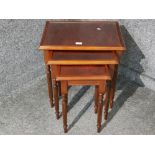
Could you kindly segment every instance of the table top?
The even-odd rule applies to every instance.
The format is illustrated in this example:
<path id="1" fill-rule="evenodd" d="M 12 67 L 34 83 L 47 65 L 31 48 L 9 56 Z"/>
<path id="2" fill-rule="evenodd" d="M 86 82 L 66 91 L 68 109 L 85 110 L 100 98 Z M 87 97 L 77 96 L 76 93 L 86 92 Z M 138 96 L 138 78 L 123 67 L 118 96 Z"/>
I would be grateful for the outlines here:
<path id="1" fill-rule="evenodd" d="M 106 51 L 102 52 L 98 51 L 81 51 L 83 50 L 77 51 L 68 51 L 62 50 L 64 51 L 54 51 L 52 55 L 52 57 L 48 62 L 49 65 L 82 65 L 95 65 L 112 64 L 119 64 L 119 60 L 117 55 L 116 52 L 112 51 L 113 52 Z"/>
<path id="2" fill-rule="evenodd" d="M 40 45 L 40 50 L 116 50 L 123 51 L 125 50 L 125 46 L 122 37 L 120 29 L 118 22 L 110 21 L 47 21 L 45 26 Z"/>
<path id="3" fill-rule="evenodd" d="M 72 67 L 74 66 L 70 66 L 66 65 L 64 66 L 62 65 L 61 67 L 59 76 L 56 77 L 57 80 L 62 80 L 60 81 L 65 80 L 65 81 L 72 80 L 70 81 L 79 80 L 86 80 L 87 82 L 88 78 L 90 80 L 111 80 L 111 74 L 108 69 L 107 66 L 103 65 L 91 66 L 90 65 L 86 66 L 79 66 L 79 65 Z"/>

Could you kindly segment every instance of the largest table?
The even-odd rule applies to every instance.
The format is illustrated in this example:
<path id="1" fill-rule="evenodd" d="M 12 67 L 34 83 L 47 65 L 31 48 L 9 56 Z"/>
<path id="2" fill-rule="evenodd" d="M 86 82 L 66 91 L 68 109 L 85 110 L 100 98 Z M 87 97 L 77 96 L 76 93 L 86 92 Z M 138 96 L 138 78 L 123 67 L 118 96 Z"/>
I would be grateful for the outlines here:
<path id="1" fill-rule="evenodd" d="M 119 23 L 114 21 L 47 21 L 44 30 L 40 44 L 40 45 L 39 49 L 43 51 L 44 55 L 44 60 L 46 67 L 47 79 L 48 83 L 49 99 L 50 97 L 51 106 L 53 106 L 52 80 L 51 75 L 52 75 L 51 70 L 51 64 L 53 64 L 53 53 L 57 52 L 62 53 L 63 51 L 65 55 L 72 53 L 72 54 L 76 53 L 80 51 L 84 53 L 88 52 L 92 53 L 100 54 L 100 52 L 103 56 L 104 52 L 106 56 L 105 57 L 109 60 L 105 61 L 97 61 L 95 58 L 94 61 L 91 57 L 91 61 L 87 60 L 82 60 L 83 64 L 88 64 L 92 63 L 94 65 L 105 64 L 105 62 L 110 65 L 113 65 L 114 69 L 114 74 L 112 82 L 112 91 L 115 92 L 116 83 L 117 75 L 117 71 L 118 65 L 114 63 L 110 59 L 107 55 L 115 52 L 116 54 L 118 59 L 120 59 L 120 55 L 125 51 L 125 46 L 122 37 L 120 29 Z M 65 61 L 58 62 L 60 63 L 65 64 L 69 63 L 69 61 Z M 78 64 L 78 61 L 74 60 L 75 61 L 72 61 L 70 65 L 74 63 Z M 115 97 L 113 95 L 111 98 Z M 112 102 L 111 105 L 112 107 Z"/>

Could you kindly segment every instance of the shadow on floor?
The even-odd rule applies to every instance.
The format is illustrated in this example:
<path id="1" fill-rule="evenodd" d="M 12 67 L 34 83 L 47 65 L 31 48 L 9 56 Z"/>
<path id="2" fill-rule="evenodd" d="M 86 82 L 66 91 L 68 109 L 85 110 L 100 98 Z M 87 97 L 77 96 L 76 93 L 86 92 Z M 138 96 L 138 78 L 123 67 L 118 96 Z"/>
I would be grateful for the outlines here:
<path id="1" fill-rule="evenodd" d="M 109 123 L 119 110 L 128 99 L 129 98 L 135 93 L 139 86 L 139 85 L 133 82 L 128 82 L 122 79 L 120 80 L 118 80 L 118 86 L 117 90 L 122 90 L 122 91 L 115 100 L 114 103 L 112 110 L 109 112 L 108 116 L 108 120 L 105 122 L 103 119 L 102 129 Z"/>
<path id="2" fill-rule="evenodd" d="M 121 90 L 122 91 L 120 95 L 115 99 L 113 108 L 112 109 L 109 113 L 108 118 L 108 120 L 102 124 L 102 129 L 109 123 L 119 110 L 128 99 L 130 97 L 135 93 L 139 86 L 140 87 L 144 87 L 144 85 L 140 78 L 140 75 L 144 70 L 141 65 L 140 63 L 142 59 L 146 58 L 145 57 L 141 50 L 136 43 L 130 34 L 127 30 L 123 24 L 121 27 L 122 34 L 125 42 L 126 47 L 126 51 L 125 52 L 121 58 L 120 66 L 123 66 L 126 70 L 124 71 L 127 71 L 123 73 L 123 76 L 118 78 L 117 87 L 116 91 L 117 90 Z M 126 77 L 127 74 L 132 81 L 133 82 L 126 81 L 124 77 Z"/>
<path id="3" fill-rule="evenodd" d="M 73 97 L 68 106 L 68 111 L 70 111 L 80 99 L 88 90 L 90 87 L 91 86 L 85 86 L 83 87 L 82 87 L 74 97 Z"/>
<path id="4" fill-rule="evenodd" d="M 144 87 L 144 85 L 140 78 L 140 74 L 144 71 L 140 63 L 142 61 L 140 60 L 145 58 L 142 52 L 134 40 L 125 27 L 126 26 L 121 26 L 121 30 L 123 35 L 126 46 L 126 51 L 123 55 L 121 59 L 121 63 L 120 63 L 125 69 L 125 73 L 124 71 L 123 76 L 118 78 L 117 87 L 116 91 L 117 90 L 121 90 L 121 94 L 115 99 L 113 108 L 112 109 L 109 113 L 108 120 L 102 124 L 102 129 L 109 123 L 123 105 L 128 99 L 130 97 L 135 93 L 139 86 L 140 87 Z M 69 110 L 71 110 L 74 106 L 87 91 L 90 87 L 88 86 L 86 87 L 82 87 L 76 95 L 74 96 L 69 105 Z M 79 113 L 70 125 L 69 128 L 70 129 L 76 124 L 81 117 L 86 111 L 90 106 L 93 101 L 93 99 L 91 99 L 86 105 Z M 130 82 L 127 80 L 125 80 L 126 75 L 129 75 L 129 78 L 133 80 L 131 81 L 136 81 L 136 83 L 134 82 Z"/>
<path id="5" fill-rule="evenodd" d="M 78 114 L 74 119 L 70 125 L 69 124 L 68 130 L 70 130 L 79 120 L 82 116 L 87 110 L 91 105 L 93 101 L 93 97 L 84 107 Z"/>

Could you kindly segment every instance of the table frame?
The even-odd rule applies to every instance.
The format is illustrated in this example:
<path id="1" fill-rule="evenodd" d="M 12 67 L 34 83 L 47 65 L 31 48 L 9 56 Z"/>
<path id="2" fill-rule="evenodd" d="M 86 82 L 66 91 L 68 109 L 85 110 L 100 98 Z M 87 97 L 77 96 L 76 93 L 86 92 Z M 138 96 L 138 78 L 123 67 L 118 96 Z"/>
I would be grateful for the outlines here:
<path id="1" fill-rule="evenodd" d="M 119 61 L 120 57 L 126 49 L 121 33 L 119 23 L 114 21 L 106 21 L 108 22 L 115 23 L 117 28 L 118 36 L 115 36 L 119 38 L 120 44 L 121 46 L 83 46 L 77 46 L 59 45 L 55 46 L 51 45 L 45 45 L 44 46 L 43 41 L 45 38 L 45 33 L 47 30 L 47 26 L 51 21 L 48 21 L 47 20 L 45 27 L 40 45 L 39 49 L 43 51 L 44 55 L 44 60 L 46 67 L 46 71 L 48 87 L 48 91 L 51 105 L 52 108 L 54 106 L 53 93 L 52 85 L 56 86 L 56 82 L 54 79 L 52 82 L 52 74 L 51 65 L 50 61 L 52 61 L 52 55 L 54 50 L 70 50 L 75 51 L 75 52 L 79 50 L 80 52 L 81 50 L 88 51 L 92 51 L 92 50 L 96 51 L 100 51 L 102 52 L 107 51 L 111 52 L 114 51 L 118 54 L 117 55 Z M 110 106 L 112 109 L 113 103 L 113 101 L 115 93 L 118 70 L 118 64 L 113 64 L 110 62 L 106 62 L 106 64 L 113 65 L 114 69 L 114 73 L 112 81 L 112 87 L 110 99 Z M 92 61 L 91 64 L 98 64 L 98 65 L 102 62 Z M 53 22 L 65 22 L 63 21 L 52 21 Z M 86 21 L 89 22 L 98 22 L 96 21 Z M 59 65 L 58 67 L 57 65 L 58 69 L 57 71 L 59 71 Z M 78 21 L 82 23 L 84 21 Z M 74 61 L 74 63 L 75 63 L 77 64 L 78 63 Z M 67 64 L 66 62 L 63 64 Z M 71 21 L 67 22 L 70 23 Z M 85 63 L 85 64 L 89 65 L 86 63 Z M 98 21 L 101 22 L 103 21 Z M 69 64 L 72 65 L 74 64 Z M 68 63 L 70 63 L 69 61 Z M 73 63 L 72 61 L 71 63 Z M 61 92 L 60 90 L 59 92 Z M 60 89 L 60 86 L 59 87 Z"/>

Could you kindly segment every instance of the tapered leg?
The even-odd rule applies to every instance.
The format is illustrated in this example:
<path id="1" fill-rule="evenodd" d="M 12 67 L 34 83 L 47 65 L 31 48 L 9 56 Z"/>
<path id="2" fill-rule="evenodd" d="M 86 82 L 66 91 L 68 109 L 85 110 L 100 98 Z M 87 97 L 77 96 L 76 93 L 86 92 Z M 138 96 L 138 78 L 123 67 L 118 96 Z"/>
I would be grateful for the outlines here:
<path id="1" fill-rule="evenodd" d="M 59 119 L 59 106 L 58 93 L 58 87 L 57 83 L 55 79 L 53 79 L 53 91 L 54 95 L 53 100 L 55 106 L 56 118 Z"/>
<path id="2" fill-rule="evenodd" d="M 101 128 L 102 117 L 103 105 L 103 94 L 101 93 L 100 92 L 99 97 L 98 107 L 98 111 L 97 114 L 98 112 L 97 119 L 97 132 L 100 132 Z"/>
<path id="3" fill-rule="evenodd" d="M 97 113 L 98 105 L 98 103 L 99 99 L 98 101 L 99 97 L 99 86 L 97 86 L 99 85 L 95 86 L 95 99 L 94 112 Z"/>
<path id="4" fill-rule="evenodd" d="M 67 133 L 67 94 L 62 94 L 62 111 L 63 119 L 63 123 L 64 133 Z"/>
<path id="5" fill-rule="evenodd" d="M 52 80 L 51 75 L 50 65 L 46 65 L 46 73 L 47 77 L 48 89 L 49 96 L 50 102 L 51 107 L 54 107 L 53 98 L 52 84 Z"/>
<path id="6" fill-rule="evenodd" d="M 68 129 L 67 131 L 67 110 L 68 112 L 67 108 L 68 96 L 68 85 L 66 81 L 61 81 L 61 86 L 62 100 L 62 109 L 63 123 L 64 132 L 67 133 Z"/>
<path id="7" fill-rule="evenodd" d="M 58 84 L 58 88 L 59 96 L 61 96 L 61 82 L 59 80 Z"/>
<path id="8" fill-rule="evenodd" d="M 107 88 L 105 100 L 105 105 L 104 114 L 104 118 L 106 121 L 108 117 L 109 103 L 110 95 L 111 85 L 111 81 L 107 81 Z"/>
<path id="9" fill-rule="evenodd" d="M 115 94 L 116 87 L 117 75 L 118 69 L 118 65 L 115 65 L 113 78 L 112 79 L 112 85 L 110 95 L 110 108 L 114 107 L 113 106 L 113 102 Z"/>

